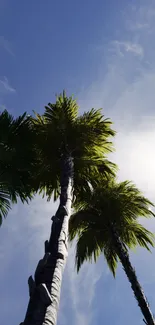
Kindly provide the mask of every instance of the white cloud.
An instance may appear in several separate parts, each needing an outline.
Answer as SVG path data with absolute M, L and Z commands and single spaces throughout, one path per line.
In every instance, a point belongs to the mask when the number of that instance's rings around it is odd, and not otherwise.
M 2 78 L 0 78 L 0 109 L 4 109 L 5 105 L 2 104 L 2 100 L 3 96 L 8 94 L 10 93 L 14 93 L 16 92 L 15 88 L 11 86 L 7 77 L 5 76 Z M 14 56 L 14 54 L 12 50 L 10 42 L 6 39 L 5 40 L 4 36 L 0 36 L 0 52 L 3 48 L 3 50 L 12 56 Z
M 134 31 L 134 32 L 137 31 L 141 31 L 148 30 L 149 28 L 149 24 L 147 23 L 143 23 L 137 22 L 134 24 L 133 25 L 132 21 L 128 21 L 125 23 L 127 23 L 129 30 Z
M 0 94 L 14 93 L 16 92 L 15 88 L 12 87 L 9 82 L 7 77 L 5 75 L 2 80 L 1 78 L 0 81 Z
M 87 92 L 86 99 L 81 100 L 81 104 L 84 106 L 87 101 L 87 98 L 89 98 L 87 106 L 92 107 L 103 107 L 103 113 L 110 118 L 114 123 L 113 127 L 117 132 L 115 143 L 116 151 L 111 155 L 111 159 L 115 160 L 118 164 L 120 169 L 119 174 L 120 179 L 130 179 L 136 182 L 139 187 L 153 197 L 153 193 L 155 193 L 155 167 L 154 163 L 155 159 L 155 152 L 154 148 L 155 138 L 155 94 L 154 90 L 155 78 L 155 71 L 147 72 L 144 71 L 136 81 L 131 84 L 122 79 L 122 73 L 118 74 L 121 68 L 118 66 L 115 74 L 110 70 L 102 84 L 94 84 Z M 111 101 L 111 93 L 113 97 Z
M 0 48 L 5 50 L 7 52 L 12 56 L 14 56 L 14 53 L 13 53 L 11 44 L 7 39 L 6 40 L 4 36 L 0 36 Z
M 140 57 L 142 57 L 144 54 L 144 50 L 142 46 L 140 44 L 131 42 L 129 41 L 122 41 L 114 40 L 112 43 L 112 44 L 114 47 L 114 48 L 120 56 L 124 56 L 125 52 L 128 52 Z
M 123 130 L 119 132 L 116 138 L 116 152 L 114 155 L 114 161 L 118 164 L 119 168 L 119 179 L 122 180 L 128 179 L 134 181 L 141 190 L 155 202 L 155 163 L 155 150 L 153 150 L 155 141 L 155 119 L 152 124 L 146 120 L 143 124 L 139 125 L 136 131 L 136 125 L 133 131 L 129 130 Z M 153 123 L 153 129 L 151 127 Z
M 7 109 L 5 105 L 1 104 L 0 105 L 0 110 L 2 111 Z
M 125 25 L 130 31 L 134 31 L 134 32 L 138 31 L 139 32 L 143 32 L 146 30 L 150 30 L 152 27 L 154 23 L 155 11 L 155 5 L 154 1 L 150 0 L 147 1 L 147 2 L 144 0 L 140 0 L 142 1 L 138 3 L 138 2 L 133 5 L 134 6 L 130 5 L 128 6 L 126 11 L 124 11 L 124 19 Z

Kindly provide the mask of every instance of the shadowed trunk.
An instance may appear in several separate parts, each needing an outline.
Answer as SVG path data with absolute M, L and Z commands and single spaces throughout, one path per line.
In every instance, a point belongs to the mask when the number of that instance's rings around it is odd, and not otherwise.
M 136 299 L 144 317 L 144 322 L 148 325 L 155 325 L 155 321 L 146 298 L 142 288 L 139 282 L 138 281 L 135 271 L 130 262 L 128 251 L 121 241 L 114 226 L 112 224 L 111 227 L 113 238 L 113 240 L 117 254 L 122 264 L 130 283 Z
M 70 155 L 62 157 L 62 165 L 60 203 L 56 215 L 52 217 L 53 222 L 52 223 L 50 239 L 45 242 L 45 254 L 42 260 L 40 260 L 35 272 L 35 281 L 31 276 L 28 281 L 29 287 L 30 298 L 25 319 L 23 325 L 55 325 L 57 320 L 57 314 L 59 303 L 62 276 L 68 252 L 68 225 L 71 212 L 73 181 L 73 161 Z

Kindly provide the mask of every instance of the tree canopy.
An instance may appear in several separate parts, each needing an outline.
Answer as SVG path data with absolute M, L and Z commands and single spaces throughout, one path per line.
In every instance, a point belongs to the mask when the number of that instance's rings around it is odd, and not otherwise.
M 72 216 L 70 220 L 69 233 L 70 240 L 73 240 L 77 235 L 76 263 L 78 271 L 79 270 L 84 261 L 93 259 L 96 261 L 99 255 L 103 253 L 110 269 L 115 276 L 118 259 L 117 253 L 113 239 L 113 235 L 111 230 L 111 226 L 114 226 L 125 248 L 131 249 L 138 245 L 144 247 L 149 250 L 149 245 L 154 246 L 154 235 L 139 223 L 139 217 L 149 217 L 153 215 L 152 209 L 154 206 L 136 187 L 133 183 L 126 181 L 117 184 L 114 179 L 107 182 L 105 180 L 101 182 L 100 186 L 89 192 L 85 193 L 85 196 L 83 200 L 76 203 L 75 206 L 76 211 Z
M 102 172 L 107 176 L 110 174 L 115 175 L 116 166 L 107 160 L 107 154 L 113 150 L 112 142 L 110 138 L 115 135 L 115 131 L 111 128 L 112 122 L 108 119 L 104 119 L 101 110 L 92 109 L 80 116 L 78 116 L 78 106 L 76 101 L 71 97 L 66 96 L 65 92 L 57 96 L 55 104 L 50 103 L 45 107 L 45 111 L 43 115 L 36 114 L 36 118 L 32 118 L 32 122 L 37 136 L 37 145 L 39 161 L 37 167 L 37 173 L 36 178 L 38 182 L 37 187 L 47 195 L 50 200 L 52 194 L 54 194 L 54 199 L 56 200 L 60 192 L 61 164 L 61 159 L 63 155 L 70 153 L 74 161 L 74 196 L 77 196 L 80 190 L 85 191 L 88 187 L 88 183 L 95 183 L 96 181 L 95 174 Z

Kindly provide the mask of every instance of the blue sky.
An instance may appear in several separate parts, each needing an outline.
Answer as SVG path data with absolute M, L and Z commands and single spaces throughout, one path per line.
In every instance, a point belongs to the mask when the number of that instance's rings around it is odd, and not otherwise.
M 154 59 L 155 45 L 155 2 L 151 0 L 130 1 L 126 0 L 117 0 L 93 1 L 83 0 L 76 1 L 4 0 L 0 0 L 0 110 L 6 108 L 15 115 L 22 113 L 26 110 L 30 113 L 34 110 L 42 112 L 44 105 L 55 99 L 55 95 L 65 88 L 68 94 L 74 94 L 78 100 L 81 112 L 92 107 L 98 108 L 103 107 L 104 114 L 112 119 L 117 133 L 115 141 L 116 151 L 111 158 L 119 164 L 119 172 L 118 176 L 120 180 L 129 179 L 134 181 L 151 200 L 155 202 L 155 169 L 154 165 L 155 157 L 154 145 L 155 141 L 155 67 Z M 48 203 L 37 196 L 29 206 L 20 203 L 13 208 L 0 230 L 0 324 L 11 325 L 18 324 L 23 320 L 28 300 L 27 277 L 34 272 L 37 261 L 43 255 L 43 242 L 49 236 L 50 218 L 57 207 L 52 202 Z M 58 321 L 58 325 L 95 325 L 99 324 L 130 325 L 138 325 L 143 324 L 142 317 L 120 264 L 115 281 L 107 268 L 103 256 L 99 259 L 97 264 L 85 264 L 77 277 L 74 267 L 74 247 L 72 245 L 64 275 Z M 137 271 L 138 276 L 153 310 L 155 314 L 155 298 L 154 294 L 155 282 L 155 251 L 150 254 L 139 248 L 136 254 L 131 252 L 131 260 Z M 155 232 L 155 220 L 143 222 Z

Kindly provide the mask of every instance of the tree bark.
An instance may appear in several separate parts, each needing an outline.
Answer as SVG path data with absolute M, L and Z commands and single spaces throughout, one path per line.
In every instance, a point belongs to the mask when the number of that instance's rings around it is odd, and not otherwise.
M 125 272 L 128 278 L 130 283 L 136 299 L 144 317 L 144 322 L 148 325 L 155 325 L 155 321 L 152 313 L 150 309 L 149 304 L 141 286 L 139 282 L 138 281 L 134 268 L 132 267 L 127 249 L 123 243 L 122 243 L 118 234 L 113 225 L 111 225 L 112 234 L 113 236 L 113 240 L 117 254 L 123 266 Z
M 68 252 L 68 226 L 71 213 L 71 208 L 73 193 L 73 162 L 72 157 L 69 155 L 62 157 L 62 170 L 60 186 L 61 185 L 60 203 L 56 215 L 52 217 L 53 223 L 52 223 L 50 239 L 45 242 L 45 254 L 42 260 L 40 260 L 35 272 L 35 281 L 31 276 L 28 281 L 30 298 L 25 318 L 23 325 L 55 325 L 57 320 L 57 313 L 59 304 L 62 276 Z

